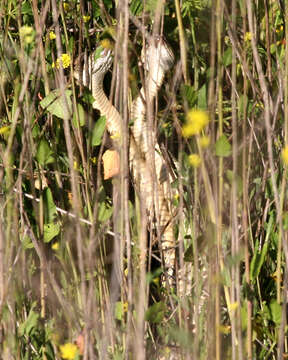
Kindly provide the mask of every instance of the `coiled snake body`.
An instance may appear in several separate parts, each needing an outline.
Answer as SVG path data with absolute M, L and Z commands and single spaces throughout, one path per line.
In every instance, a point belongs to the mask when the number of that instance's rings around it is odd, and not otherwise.
M 151 222 L 156 208 L 158 211 L 158 216 L 161 232 L 161 245 L 167 277 L 168 283 L 172 285 L 172 276 L 174 272 L 175 260 L 175 245 L 171 220 L 170 204 L 167 192 L 167 184 L 169 178 L 164 161 L 157 143 L 155 134 L 148 132 L 148 127 L 146 119 L 146 112 L 147 104 L 151 104 L 163 82 L 166 71 L 172 66 L 174 59 L 172 51 L 161 38 L 156 41 L 152 41 L 145 52 L 144 63 L 148 71 L 146 87 L 146 92 L 143 86 L 139 95 L 134 101 L 132 105 L 131 117 L 134 122 L 130 136 L 129 160 L 131 172 L 140 197 L 144 204 Z M 106 116 L 106 125 L 108 131 L 116 143 L 121 141 L 122 127 L 122 119 L 119 113 L 109 100 L 103 90 L 103 80 L 106 73 L 112 65 L 112 51 L 109 49 L 104 49 L 96 59 L 94 53 L 89 59 L 88 67 L 91 71 L 91 80 L 92 93 L 94 100 L 93 107 L 101 112 L 101 114 Z M 156 183 L 153 174 L 153 168 L 155 168 L 156 178 Z M 79 73 L 75 72 L 75 77 L 79 79 Z M 153 145 L 152 152 L 150 146 Z

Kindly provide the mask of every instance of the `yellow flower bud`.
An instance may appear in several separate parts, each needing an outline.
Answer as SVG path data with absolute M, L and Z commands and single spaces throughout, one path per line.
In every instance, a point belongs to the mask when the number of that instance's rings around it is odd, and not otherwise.
M 249 42 L 250 40 L 251 42 L 252 36 L 251 32 L 246 32 L 244 36 L 244 42 Z
M 74 359 L 76 355 L 78 350 L 76 345 L 72 343 L 67 343 L 61 346 L 60 347 L 61 357 L 64 359 L 68 360 L 72 360 Z
M 210 144 L 210 137 L 205 135 L 203 136 L 199 139 L 199 141 L 200 147 L 204 149 L 208 147 Z
M 90 16 L 90 15 L 85 16 L 84 14 L 83 19 L 84 23 L 90 22 L 89 21 L 91 17 Z
M 283 149 L 281 155 L 282 155 L 282 159 L 285 165 L 288 165 L 288 145 L 286 145 Z
M 188 158 L 190 165 L 196 168 L 200 166 L 201 162 L 201 159 L 199 155 L 197 154 L 190 154 Z
M 193 135 L 199 134 L 205 127 L 209 122 L 209 118 L 208 115 L 205 111 L 194 109 L 192 109 L 187 113 L 186 118 L 186 123 L 182 128 L 182 133 L 184 137 L 189 137 Z
M 49 33 L 49 37 L 51 41 L 52 40 L 56 39 L 56 35 L 55 35 L 54 31 L 50 31 Z

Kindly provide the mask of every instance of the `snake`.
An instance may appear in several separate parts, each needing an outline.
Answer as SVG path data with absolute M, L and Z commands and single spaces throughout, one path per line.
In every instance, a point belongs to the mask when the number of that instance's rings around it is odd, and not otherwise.
M 163 157 L 160 150 L 156 135 L 145 120 L 147 106 L 152 104 L 163 82 L 166 73 L 172 66 L 174 62 L 174 55 L 171 49 L 165 41 L 160 36 L 155 39 L 151 39 L 147 47 L 142 50 L 142 60 L 147 71 L 146 86 L 141 88 L 140 93 L 134 101 L 132 105 L 131 117 L 133 122 L 132 133 L 137 145 L 145 155 L 145 159 L 149 165 L 154 163 L 157 182 L 157 191 L 154 191 L 153 198 L 154 207 L 158 206 L 159 216 L 159 221 L 161 232 L 161 245 L 164 257 L 164 263 L 167 273 L 168 283 L 173 285 L 173 279 L 175 263 L 175 243 L 171 218 L 171 213 L 168 186 L 171 180 Z M 151 146 L 154 151 L 148 151 Z M 149 210 L 149 204 L 146 204 Z
M 152 104 L 163 82 L 166 73 L 174 63 L 174 56 L 172 50 L 162 38 L 158 37 L 157 39 L 152 39 L 148 46 L 143 49 L 142 54 L 143 60 L 147 74 L 147 85 L 142 87 L 139 94 L 133 102 L 130 116 L 133 122 L 130 132 L 129 164 L 133 180 L 140 198 L 144 204 L 150 223 L 152 223 L 157 208 L 160 231 L 161 247 L 163 255 L 166 278 L 163 282 L 169 286 L 173 283 L 173 278 L 175 267 L 175 242 L 174 238 L 169 197 L 167 186 L 169 182 L 169 175 L 154 132 L 148 133 L 148 124 L 146 118 L 146 112 L 147 104 Z M 90 87 L 94 101 L 92 106 L 106 117 L 106 128 L 117 147 L 121 147 L 121 140 L 123 132 L 121 115 L 105 94 L 103 87 L 103 82 L 105 75 L 111 67 L 113 62 L 113 51 L 108 48 L 102 48 L 100 53 L 98 49 L 88 57 L 88 76 L 84 70 L 81 79 L 84 86 Z M 75 68 L 74 76 L 78 81 L 81 75 Z M 155 143 L 151 152 L 150 140 Z M 153 173 L 155 167 L 156 179 L 156 185 Z M 90 83 L 86 80 L 90 78 Z

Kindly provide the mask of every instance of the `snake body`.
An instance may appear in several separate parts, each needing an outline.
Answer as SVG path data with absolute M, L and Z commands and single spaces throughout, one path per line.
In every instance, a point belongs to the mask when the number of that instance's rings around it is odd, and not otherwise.
M 171 285 L 171 277 L 174 273 L 175 257 L 175 246 L 168 197 L 165 184 L 167 185 L 168 177 L 162 176 L 165 169 L 165 163 L 161 155 L 159 147 L 157 143 L 155 134 L 148 134 L 148 127 L 146 119 L 146 105 L 153 102 L 159 89 L 163 82 L 166 71 L 170 68 L 173 63 L 174 57 L 172 52 L 166 43 L 162 39 L 152 42 L 146 50 L 144 59 L 148 72 L 146 91 L 142 88 L 139 94 L 132 104 L 131 116 L 134 122 L 130 138 L 129 159 L 132 176 L 140 197 L 143 201 L 150 220 L 151 222 L 156 208 L 158 211 L 158 216 L 161 232 L 161 243 L 163 254 L 165 267 L 168 273 L 168 281 Z M 89 58 L 88 67 L 91 71 L 93 103 L 93 108 L 99 110 L 101 114 L 106 116 L 106 124 L 107 130 L 118 146 L 120 146 L 122 130 L 122 118 L 120 114 L 107 97 L 103 89 L 103 80 L 106 73 L 110 68 L 112 64 L 112 51 L 108 49 L 104 49 L 96 59 L 93 53 Z M 155 143 L 154 150 L 151 151 L 151 147 L 149 143 L 151 139 Z M 153 173 L 153 164 L 156 171 L 156 189 Z M 75 70 L 75 77 L 79 79 L 80 75 Z
M 150 210 L 150 206 L 147 202 L 153 203 L 155 208 L 158 207 L 159 215 L 159 221 L 161 233 L 161 244 L 164 257 L 164 263 L 168 273 L 168 281 L 171 285 L 171 280 L 173 275 L 175 262 L 175 244 L 171 216 L 168 191 L 167 190 L 167 183 L 170 179 L 165 163 L 158 144 L 156 140 L 156 134 L 153 133 L 153 129 L 149 128 L 147 120 L 145 122 L 147 106 L 152 105 L 155 98 L 163 82 L 166 72 L 172 67 L 174 60 L 174 56 L 172 51 L 162 39 L 157 39 L 156 41 L 152 41 L 147 48 L 144 54 L 144 63 L 147 69 L 148 73 L 146 88 L 142 87 L 138 96 L 133 103 L 132 108 L 131 116 L 134 123 L 132 130 L 134 138 L 138 146 L 145 155 L 146 160 L 148 164 L 155 164 L 155 169 L 157 182 L 151 182 L 157 185 L 157 189 L 152 189 L 151 199 L 146 199 L 146 206 Z M 150 172 L 153 173 L 153 167 L 150 165 Z M 148 151 L 152 148 L 155 151 Z M 144 188 L 139 190 L 143 192 Z

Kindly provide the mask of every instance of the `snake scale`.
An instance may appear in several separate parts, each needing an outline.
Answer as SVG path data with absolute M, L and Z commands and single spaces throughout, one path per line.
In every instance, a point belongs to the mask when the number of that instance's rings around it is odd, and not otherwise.
M 152 104 L 163 82 L 166 72 L 172 67 L 174 60 L 174 56 L 172 51 L 167 44 L 162 38 L 151 41 L 144 51 L 144 65 L 148 72 L 146 86 L 141 89 L 139 94 L 133 102 L 131 113 L 131 118 L 134 123 L 130 133 L 129 163 L 133 180 L 138 192 L 139 196 L 144 203 L 150 223 L 157 213 L 161 232 L 161 246 L 166 272 L 166 279 L 165 284 L 172 285 L 175 265 L 175 244 L 171 219 L 170 203 L 167 188 L 167 184 L 169 180 L 169 176 L 154 133 L 148 133 L 148 124 L 146 118 L 146 112 L 147 106 Z M 113 59 L 113 55 L 112 50 L 104 48 L 101 53 L 95 56 L 96 51 L 89 57 L 88 64 L 88 69 L 91 75 L 91 86 L 92 94 L 94 99 L 93 108 L 99 110 L 101 114 L 106 116 L 106 124 L 107 130 L 118 147 L 121 143 L 122 125 L 122 118 L 120 114 L 107 97 L 103 89 L 103 81 L 105 75 L 112 65 Z M 87 76 L 83 74 L 82 84 L 88 86 Z M 74 76 L 79 80 L 79 72 L 75 71 Z M 153 174 L 153 168 L 155 168 L 156 176 L 156 183 Z M 150 144 L 152 140 L 153 145 L 152 152 Z

